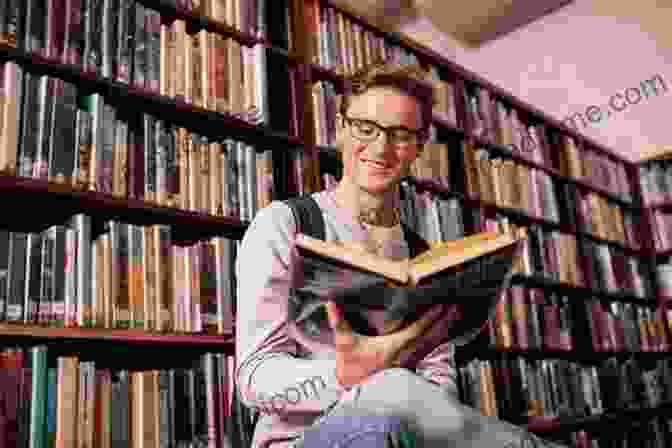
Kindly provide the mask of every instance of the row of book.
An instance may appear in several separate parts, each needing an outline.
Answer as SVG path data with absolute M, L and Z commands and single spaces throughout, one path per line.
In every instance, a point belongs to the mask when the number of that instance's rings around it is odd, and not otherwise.
M 615 195 L 626 201 L 633 201 L 633 191 L 632 184 L 624 163 L 615 159 L 611 156 L 585 146 L 579 148 L 572 136 L 560 136 L 556 134 L 555 138 L 557 142 L 556 146 L 563 149 L 559 154 L 559 168 L 561 172 L 576 179 L 580 179 Z
M 161 225 L 142 226 L 113 221 L 95 224 L 90 216 L 78 213 L 67 224 L 54 226 L 40 233 L 28 233 L 0 231 L 0 318 L 7 322 L 67 327 L 138 328 L 149 331 L 224 334 L 232 332 L 235 303 L 235 280 L 233 272 L 237 241 L 217 237 L 184 246 L 173 245 L 170 226 Z
M 661 210 L 653 210 L 652 215 L 653 220 L 652 225 L 652 237 L 656 249 L 660 251 L 664 251 L 672 249 L 672 225 L 672 213 Z
M 184 367 L 171 369 L 134 371 L 104 367 L 91 360 L 79 359 L 76 355 L 58 356 L 54 363 L 46 345 L 28 347 L 4 347 L 0 353 L 0 394 L 3 417 L 0 421 L 0 446 L 20 448 L 54 446 L 65 448 L 104 446 L 120 447 L 159 446 L 230 446 L 233 365 L 232 357 L 219 354 L 205 354 Z
M 458 369 L 460 391 L 464 402 L 480 410 L 482 414 L 519 422 L 522 417 L 579 417 L 602 414 L 606 411 L 642 407 L 657 407 L 672 400 L 672 360 L 662 358 L 651 364 L 644 364 L 634 360 L 620 361 L 612 357 L 594 366 L 561 359 L 530 359 L 523 357 L 513 359 L 502 357 L 494 360 L 473 359 Z
M 126 84 L 140 91 L 168 96 L 210 110 L 232 114 L 254 124 L 269 122 L 267 67 L 267 49 L 260 44 L 251 47 L 243 45 L 234 39 L 202 29 L 189 34 L 185 20 L 176 20 L 163 24 L 160 13 L 132 0 L 120 0 L 116 7 L 107 5 L 103 12 L 103 2 L 82 2 L 81 16 L 86 22 L 82 39 L 73 31 L 71 36 L 49 35 L 55 24 L 43 23 L 46 19 L 45 11 L 38 8 L 31 11 L 30 18 L 34 28 L 27 27 L 22 49 L 56 61 L 81 67 L 82 71 Z M 64 22 L 63 15 L 56 17 L 57 0 L 53 0 L 46 5 L 54 21 Z M 75 24 L 73 29 L 79 29 L 83 24 Z M 70 44 L 80 46 L 71 49 Z M 44 0 L 32 0 L 38 3 Z
M 640 247 L 638 221 L 633 213 L 609 201 L 601 195 L 591 191 L 582 192 L 574 184 L 552 180 L 550 175 L 542 171 L 493 154 L 485 148 L 473 148 L 467 143 L 463 143 L 463 150 L 467 190 L 470 194 L 477 195 L 483 200 L 501 207 L 521 209 L 529 216 L 555 222 L 566 222 L 572 227 L 600 238 L 619 242 L 636 249 Z
M 433 114 L 439 121 L 447 124 L 455 128 L 464 129 L 464 125 L 461 121 L 457 110 L 456 95 L 457 89 L 454 81 L 446 80 L 441 74 L 441 70 L 435 65 L 430 65 L 427 69 L 428 74 L 427 81 L 431 83 L 434 89 L 434 97 L 435 103 L 433 107 Z
M 527 275 L 543 277 L 556 281 L 577 286 L 584 286 L 612 293 L 618 293 L 624 291 L 628 294 L 641 298 L 654 298 L 652 280 L 646 269 L 646 265 L 636 257 L 630 256 L 619 248 L 581 238 L 578 239 L 573 235 L 535 225 L 528 225 L 527 230 L 527 242 L 523 256 L 523 261 L 520 273 Z M 479 216 L 477 220 L 477 231 L 515 232 L 521 225 L 498 213 L 484 212 L 476 212 Z
M 580 301 L 572 300 L 571 296 L 535 288 L 514 285 L 503 294 L 496 306 L 496 313 L 489 322 L 487 338 L 491 347 L 509 350 L 554 350 L 571 352 L 580 348 L 591 349 L 595 352 L 664 352 L 669 350 L 670 344 L 667 328 L 672 325 L 672 313 L 665 313 L 652 307 L 617 301 L 605 303 L 596 298 L 587 298 Z
M 265 0 L 168 0 L 172 6 L 199 16 L 203 16 L 220 23 L 222 23 L 243 33 L 263 40 L 268 38 L 268 23 L 267 8 L 272 1 Z M 282 1 L 285 11 L 292 9 L 286 7 Z
M 21 176 L 64 183 L 79 189 L 91 190 L 124 198 L 134 198 L 162 205 L 214 215 L 238 216 L 249 221 L 260 208 L 270 203 L 274 195 L 272 151 L 259 149 L 245 143 L 228 139 L 222 142 L 209 141 L 204 137 L 146 114 L 136 113 L 127 107 L 114 105 L 112 99 L 97 95 L 80 95 L 74 85 L 59 79 L 24 72 L 23 100 L 16 102 L 18 113 L 4 117 L 11 122 L 0 135 L 4 137 L 0 151 L 3 171 Z M 17 73 L 22 69 L 11 63 L 6 63 L 3 69 Z
M 576 194 L 572 196 L 569 192 L 573 189 L 568 185 L 567 191 L 570 203 L 575 202 L 579 227 L 583 232 L 589 233 L 599 238 L 619 242 L 633 249 L 641 248 L 639 225 L 639 219 L 634 213 L 611 202 L 601 195 L 590 191 L 582 192 L 578 189 L 574 190 Z
M 590 183 L 627 200 L 632 200 L 632 191 L 624 163 L 592 150 L 584 148 L 581 155 L 573 137 L 551 130 L 542 124 L 527 123 L 515 107 L 509 107 L 502 101 L 492 95 L 488 89 L 478 86 L 469 86 L 464 89 L 467 122 L 471 123 L 471 133 L 484 142 L 497 144 L 524 158 L 558 170 L 561 174 L 578 179 L 589 179 Z
M 555 191 L 553 179 L 546 172 L 517 163 L 513 160 L 494 156 L 485 148 L 474 148 L 466 141 L 462 145 L 466 179 L 466 191 L 471 195 L 478 196 L 482 200 L 503 207 L 517 208 L 522 210 L 531 217 L 541 218 L 557 223 L 561 220 L 558 198 Z
M 672 419 L 663 416 L 643 419 L 629 419 L 626 425 L 621 426 L 612 424 L 605 428 L 597 431 L 593 430 L 584 430 L 572 433 L 570 439 L 573 447 L 580 448 L 664 448 L 672 445 Z
M 361 71 L 366 67 L 386 61 L 390 61 L 405 64 L 418 64 L 418 59 L 416 54 L 402 47 L 379 35 L 330 5 L 317 1 L 306 2 L 304 12 L 306 19 L 307 38 L 311 40 L 310 45 L 311 51 L 309 55 L 311 62 L 322 67 L 334 70 L 337 74 L 348 76 Z
M 647 205 L 667 202 L 672 201 L 672 161 L 668 160 L 664 161 L 654 161 L 639 165 L 639 180 L 642 191 L 643 200 Z

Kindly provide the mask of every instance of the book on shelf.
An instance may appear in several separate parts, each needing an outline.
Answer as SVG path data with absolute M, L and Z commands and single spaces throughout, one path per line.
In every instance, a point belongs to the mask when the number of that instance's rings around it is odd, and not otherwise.
M 485 322 L 500 293 L 509 283 L 521 251 L 524 232 L 520 238 L 494 232 L 482 232 L 461 239 L 435 244 L 428 250 L 411 259 L 396 261 L 335 242 L 325 242 L 300 233 L 295 240 L 302 274 L 295 282 L 290 300 L 291 315 L 298 322 L 306 318 L 320 307 L 325 300 L 332 300 L 338 304 L 355 331 L 365 334 L 372 335 L 397 329 L 413 321 L 436 303 L 461 304 L 463 317 L 447 337 L 458 337 Z M 382 310 L 384 317 L 383 330 L 371 327 L 366 314 L 371 310 Z

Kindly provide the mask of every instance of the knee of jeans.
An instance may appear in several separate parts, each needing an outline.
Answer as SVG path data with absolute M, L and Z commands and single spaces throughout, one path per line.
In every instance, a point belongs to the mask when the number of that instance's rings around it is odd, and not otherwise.
M 409 392 L 414 389 L 413 385 L 418 379 L 415 374 L 404 368 L 390 368 L 375 373 L 360 384 L 360 394 L 377 397 L 381 399 L 394 397 L 394 402 L 409 401 Z

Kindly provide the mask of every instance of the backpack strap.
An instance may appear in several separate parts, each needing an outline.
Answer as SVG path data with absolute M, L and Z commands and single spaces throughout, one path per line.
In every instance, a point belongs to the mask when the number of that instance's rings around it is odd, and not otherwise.
M 307 235 L 324 241 L 326 238 L 324 218 L 321 209 L 313 197 L 310 194 L 299 197 L 291 198 L 283 201 L 289 206 L 293 213 L 297 229 L 297 233 L 303 233 Z
M 297 228 L 297 233 L 303 233 L 318 239 L 326 240 L 325 225 L 321 209 L 315 200 L 311 195 L 303 195 L 305 196 L 291 198 L 284 201 L 292 210 Z M 401 224 L 403 234 L 409 248 L 409 254 L 411 258 L 416 256 L 430 248 L 429 244 L 416 232 L 410 228 L 407 224 L 402 221 Z
M 429 244 L 417 233 L 413 230 L 406 224 L 402 220 L 401 225 L 402 229 L 405 240 L 409 248 L 409 253 L 410 259 L 420 254 L 425 251 L 430 249 Z

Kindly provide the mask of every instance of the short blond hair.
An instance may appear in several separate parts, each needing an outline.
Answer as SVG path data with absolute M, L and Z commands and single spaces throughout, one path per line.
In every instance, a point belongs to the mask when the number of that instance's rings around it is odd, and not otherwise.
M 426 80 L 428 74 L 417 64 L 397 64 L 388 63 L 373 66 L 366 70 L 344 80 L 343 85 L 343 93 L 337 97 L 337 110 L 342 116 L 346 116 L 347 111 L 351 103 L 351 98 L 362 94 L 374 87 L 392 87 L 404 94 L 415 98 L 420 105 L 422 124 L 422 130 L 427 131 L 432 122 L 432 110 L 435 102 L 433 85 Z

